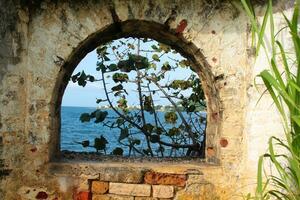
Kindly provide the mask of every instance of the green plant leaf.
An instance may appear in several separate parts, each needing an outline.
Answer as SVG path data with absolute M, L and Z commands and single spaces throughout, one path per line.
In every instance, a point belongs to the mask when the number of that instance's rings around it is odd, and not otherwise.
M 153 60 L 159 62 L 160 60 L 159 56 L 157 54 L 153 54 L 152 57 Z
M 168 136 L 172 136 L 171 137 L 179 135 L 181 131 L 180 130 L 179 128 L 174 127 L 170 129 L 169 128 L 168 135 Z
M 82 146 L 84 147 L 88 147 L 90 144 L 89 140 L 86 140 L 82 142 Z
M 75 83 L 77 81 L 78 77 L 80 74 L 80 72 L 77 73 L 71 77 L 72 82 Z
M 83 70 L 77 80 L 77 82 L 79 86 L 83 86 L 84 87 L 85 86 L 87 82 L 86 83 L 87 76 Z
M 82 113 L 80 117 L 80 121 L 83 122 L 89 122 L 91 118 L 89 113 Z
M 151 48 L 157 52 L 161 52 L 161 48 L 160 50 L 156 45 L 152 45 Z
M 104 62 L 97 62 L 97 65 L 96 70 L 99 71 L 101 70 L 104 74 L 106 72 L 106 68 L 104 64 L 102 63 Z
M 166 122 L 171 124 L 175 124 L 177 121 L 178 117 L 176 113 L 174 112 L 166 112 L 164 116 Z
M 158 143 L 160 140 L 160 136 L 158 135 L 151 135 L 150 137 L 150 141 L 153 143 Z
M 141 144 L 141 140 L 137 139 L 134 139 L 132 142 L 133 145 L 140 145 Z
M 106 148 L 106 144 L 108 144 L 108 142 L 105 137 L 104 138 L 101 134 L 100 138 L 95 138 L 94 141 L 94 147 L 97 151 L 100 150 L 104 150 Z
M 110 64 L 108 67 L 110 71 L 113 71 L 111 72 L 119 70 L 118 66 L 115 64 Z
M 123 85 L 121 84 L 119 84 L 111 88 L 112 91 L 118 91 L 123 90 Z
M 154 128 L 154 126 L 152 124 L 148 123 L 144 125 L 143 124 L 142 130 L 148 133 L 152 133 Z
M 112 78 L 115 83 L 120 82 L 120 83 L 127 82 L 129 79 L 128 75 L 123 73 L 114 73 Z
M 165 53 L 169 53 L 171 50 L 170 46 L 162 43 L 159 43 L 159 49 L 162 49 L 160 50 L 167 52 Z
M 118 147 L 117 147 L 113 150 L 112 154 L 115 155 L 117 155 L 122 156 L 124 151 L 123 150 L 122 148 Z
M 165 62 L 162 67 L 161 69 L 164 71 L 170 71 L 171 69 L 171 67 L 168 62 Z
M 128 138 L 129 134 L 128 128 L 122 128 L 120 132 L 119 141 L 120 141 L 124 139 Z
M 96 117 L 95 123 L 99 123 L 104 121 L 108 114 L 108 112 L 106 111 L 97 110 L 95 113 L 95 119 Z

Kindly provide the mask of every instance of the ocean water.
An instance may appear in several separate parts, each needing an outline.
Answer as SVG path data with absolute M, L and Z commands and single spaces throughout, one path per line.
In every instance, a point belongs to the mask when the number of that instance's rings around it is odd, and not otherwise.
M 65 107 L 63 106 L 61 110 L 61 150 L 65 150 L 79 152 L 95 152 L 96 150 L 91 147 L 84 148 L 81 144 L 77 143 L 85 140 L 89 140 L 91 145 L 93 145 L 94 139 L 102 135 L 106 138 L 108 142 L 106 151 L 109 155 L 116 147 L 121 147 L 118 140 L 120 133 L 120 129 L 111 129 L 108 127 L 102 125 L 102 123 L 94 123 L 92 119 L 90 122 L 83 123 L 79 120 L 81 113 L 88 113 L 93 112 L 96 108 L 80 107 Z M 142 135 L 138 134 L 135 137 L 142 140 L 141 144 L 138 147 L 146 150 L 146 143 Z M 163 111 L 157 113 L 162 122 L 164 118 L 164 112 Z M 149 123 L 153 123 L 154 122 L 149 113 L 146 118 Z M 108 116 L 117 116 L 112 110 L 108 109 Z M 128 148 L 123 147 L 124 155 L 128 155 Z M 154 148 L 159 146 L 156 144 L 151 144 Z M 205 128 L 204 123 L 200 127 Z M 200 115 L 206 116 L 205 112 Z M 168 141 L 168 138 L 165 138 L 164 141 Z M 166 148 L 166 152 L 171 150 Z M 167 128 L 171 125 L 166 125 Z

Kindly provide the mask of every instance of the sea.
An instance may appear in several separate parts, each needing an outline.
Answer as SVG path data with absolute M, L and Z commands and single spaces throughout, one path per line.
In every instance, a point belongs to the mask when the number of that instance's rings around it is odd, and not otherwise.
M 101 123 L 96 123 L 92 120 L 89 122 L 82 123 L 80 120 L 81 113 L 90 113 L 96 110 L 96 108 L 88 107 L 76 107 L 62 106 L 61 111 L 61 150 L 64 151 L 64 150 L 78 152 L 96 152 L 95 148 L 91 147 L 84 147 L 79 143 L 86 140 L 90 140 L 90 145 L 93 145 L 94 139 L 101 136 L 101 135 L 106 138 L 108 142 L 106 152 L 110 153 L 117 147 L 121 147 L 118 141 L 120 133 L 120 129 L 112 129 L 106 126 Z M 141 149 L 146 148 L 146 143 L 142 135 L 136 135 L 135 138 L 141 139 L 141 143 L 139 146 Z M 153 115 L 147 114 L 145 119 L 150 123 L 154 123 Z M 161 111 L 158 111 L 157 114 L 161 121 L 164 121 L 164 116 L 165 112 Z M 112 117 L 116 116 L 113 110 L 109 109 L 105 109 L 108 113 L 108 117 Z M 128 150 L 124 149 L 124 155 L 128 154 Z M 205 111 L 200 115 L 206 116 Z M 206 128 L 204 124 L 201 124 L 202 128 Z M 165 126 L 170 126 L 169 124 Z M 168 138 L 165 139 L 168 140 Z

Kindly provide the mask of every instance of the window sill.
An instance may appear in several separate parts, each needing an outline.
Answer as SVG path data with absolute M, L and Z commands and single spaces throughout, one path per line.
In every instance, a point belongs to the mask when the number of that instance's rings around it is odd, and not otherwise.
M 150 170 L 159 172 L 168 173 L 185 174 L 196 173 L 198 174 L 203 172 L 201 171 L 207 171 L 204 169 L 215 170 L 213 169 L 219 170 L 221 165 L 213 163 L 208 163 L 205 159 L 195 158 L 130 158 L 114 156 L 92 156 L 93 158 L 88 154 L 82 153 L 76 153 L 71 156 L 66 157 L 66 156 L 60 158 L 49 163 L 49 173 L 55 175 L 80 176 L 84 175 L 88 176 L 93 175 L 104 173 L 111 173 L 110 171 L 120 172 L 129 174 L 142 173 Z

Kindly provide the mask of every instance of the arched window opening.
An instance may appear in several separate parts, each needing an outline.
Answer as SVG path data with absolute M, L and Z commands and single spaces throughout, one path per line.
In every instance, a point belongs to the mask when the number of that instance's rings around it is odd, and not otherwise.
M 206 134 L 206 102 L 200 79 L 198 75 L 191 66 L 191 62 L 169 46 L 148 38 L 140 38 L 131 37 L 114 40 L 100 46 L 85 57 L 76 68 L 72 75 L 63 97 L 61 113 L 61 152 L 71 151 L 82 152 L 93 152 L 105 156 L 144 157 L 195 157 L 204 158 Z

